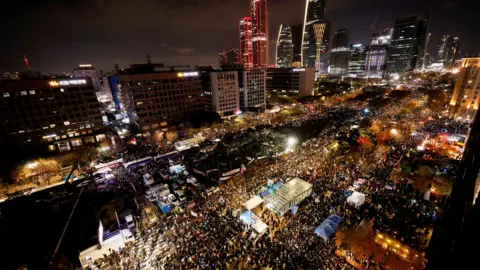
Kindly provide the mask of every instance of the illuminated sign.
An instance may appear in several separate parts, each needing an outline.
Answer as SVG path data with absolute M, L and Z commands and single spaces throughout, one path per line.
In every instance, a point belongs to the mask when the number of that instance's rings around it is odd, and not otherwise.
M 304 72 L 305 70 L 305 68 L 295 68 L 294 67 L 293 72 Z
M 198 72 L 194 71 L 196 72 L 181 72 L 177 73 L 177 76 L 180 77 L 194 77 L 199 75 Z
M 93 66 L 90 64 L 80 64 L 79 67 L 82 68 L 90 68 Z
M 71 80 L 52 81 L 49 81 L 49 85 L 53 87 L 58 86 L 78 85 L 82 85 L 87 83 L 88 82 L 84 79 L 73 79 Z

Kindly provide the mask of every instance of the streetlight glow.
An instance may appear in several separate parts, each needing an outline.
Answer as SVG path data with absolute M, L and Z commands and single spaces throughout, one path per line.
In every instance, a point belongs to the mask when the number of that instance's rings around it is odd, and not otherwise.
M 297 139 L 293 137 L 289 137 L 287 141 L 287 145 L 291 147 L 292 146 L 296 144 L 297 143 Z
M 32 169 L 36 167 L 37 165 L 38 167 L 38 162 L 31 162 L 27 164 L 26 163 L 26 167 L 29 169 Z

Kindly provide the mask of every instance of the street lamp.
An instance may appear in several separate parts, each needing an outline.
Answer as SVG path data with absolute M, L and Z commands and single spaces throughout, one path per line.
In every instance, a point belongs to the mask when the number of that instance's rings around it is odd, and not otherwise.
M 297 143 L 297 139 L 293 137 L 289 137 L 287 141 L 287 146 L 291 147 L 295 145 Z

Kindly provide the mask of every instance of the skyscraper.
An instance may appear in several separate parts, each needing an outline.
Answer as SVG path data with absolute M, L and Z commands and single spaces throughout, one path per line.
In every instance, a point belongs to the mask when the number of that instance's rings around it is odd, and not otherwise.
M 303 66 L 308 67 L 316 67 L 316 62 L 317 50 L 320 50 L 321 44 L 321 40 L 319 44 L 318 39 L 322 40 L 324 36 L 320 37 L 316 36 L 314 25 L 318 23 L 324 19 L 325 9 L 325 0 L 306 0 L 305 9 L 303 29 L 302 52 L 302 60 Z
M 291 27 L 286 25 L 281 24 L 279 30 L 276 47 L 276 67 L 288 67 L 292 66 L 293 58 L 293 50 L 292 31 Z
M 480 58 L 464 58 L 462 62 L 450 104 L 449 115 L 452 118 L 457 118 L 471 120 L 473 119 L 480 105 Z
M 227 55 L 227 64 L 230 65 L 235 65 L 239 63 L 239 50 L 236 48 L 232 48 L 228 50 Z
M 348 63 L 350 55 L 350 52 L 348 36 L 348 30 L 344 29 L 337 30 L 333 39 L 330 55 L 329 64 L 329 74 L 335 76 L 341 76 L 347 74 Z
M 245 67 L 243 68 L 249 69 L 253 68 L 253 42 L 252 19 L 249 17 L 245 17 L 240 20 L 239 25 L 239 30 L 240 48 L 239 57 L 240 63 Z
M 417 16 L 413 16 L 401 18 L 396 20 L 395 23 L 391 43 L 391 49 L 387 67 L 387 71 L 389 74 L 396 73 L 400 73 L 422 67 L 422 64 L 425 53 L 425 48 L 427 37 L 427 32 L 429 20 L 427 16 L 421 15 Z
M 300 66 L 302 65 L 301 60 L 302 62 L 302 51 L 303 31 L 303 24 L 299 24 L 295 25 L 292 25 L 291 28 L 292 35 L 293 55 L 293 61 L 294 66 Z
M 348 63 L 348 72 L 349 76 L 354 77 L 363 77 L 365 74 L 365 63 L 367 47 L 365 44 L 355 44 L 350 46 L 350 55 L 351 53 L 350 59 Z
M 444 67 L 449 67 L 453 65 L 455 58 L 457 54 L 459 45 L 459 41 L 458 37 L 454 37 L 453 35 L 447 33 L 443 33 L 437 46 L 437 52 L 435 57 L 436 57 L 435 61 L 438 63 L 442 63 Z
M 382 78 L 385 74 L 387 66 L 387 62 L 393 29 L 386 28 L 380 33 L 375 33 L 371 42 L 369 49 L 367 53 L 366 64 L 366 76 L 373 78 Z
M 250 0 L 251 5 L 250 7 L 252 26 L 252 32 L 253 36 L 252 40 L 253 48 L 253 66 L 257 68 L 267 68 L 269 60 L 268 58 L 269 54 L 269 44 L 268 21 L 268 15 L 267 0 Z
M 331 25 L 330 21 L 323 21 L 325 24 L 325 28 L 321 45 L 320 60 L 320 73 L 323 74 L 328 74 L 329 53 L 329 46 L 331 29 Z
M 219 66 L 221 67 L 227 64 L 227 53 L 223 50 L 222 50 L 218 53 L 219 61 Z

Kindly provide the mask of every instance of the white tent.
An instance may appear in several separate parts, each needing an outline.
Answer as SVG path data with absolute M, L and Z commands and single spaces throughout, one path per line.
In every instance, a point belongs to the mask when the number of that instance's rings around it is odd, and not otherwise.
M 347 202 L 351 204 L 355 205 L 356 208 L 358 208 L 364 204 L 365 200 L 365 195 L 362 193 L 361 193 L 354 191 L 352 195 L 347 198 Z
M 245 208 L 248 210 L 250 210 L 258 206 L 263 203 L 263 199 L 260 197 L 255 195 L 249 200 L 245 203 Z
M 263 221 L 259 220 L 257 220 L 253 226 L 252 226 L 255 231 L 259 234 L 262 234 L 268 227 Z

